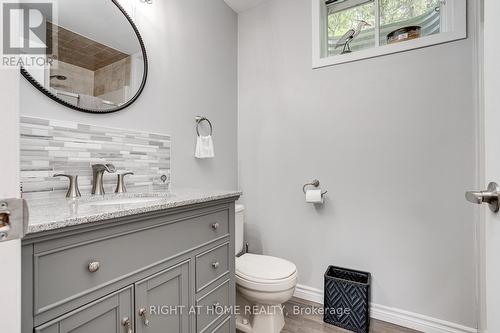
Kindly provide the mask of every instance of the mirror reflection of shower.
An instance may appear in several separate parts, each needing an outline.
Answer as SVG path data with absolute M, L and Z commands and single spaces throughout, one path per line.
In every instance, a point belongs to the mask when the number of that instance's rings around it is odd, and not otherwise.
M 48 46 L 46 56 L 48 60 L 47 65 L 43 68 L 32 69 L 30 74 L 35 77 L 37 82 L 43 83 L 43 87 L 63 101 L 73 106 L 96 111 L 112 109 L 120 106 L 131 100 L 141 88 L 145 73 L 145 60 L 140 42 L 131 24 L 116 5 L 112 1 L 92 0 L 52 0 L 57 4 L 58 12 L 57 18 L 50 18 L 47 13 L 46 30 L 46 38 Z M 140 0 L 133 0 L 134 4 Z M 151 0 L 145 0 L 148 4 Z

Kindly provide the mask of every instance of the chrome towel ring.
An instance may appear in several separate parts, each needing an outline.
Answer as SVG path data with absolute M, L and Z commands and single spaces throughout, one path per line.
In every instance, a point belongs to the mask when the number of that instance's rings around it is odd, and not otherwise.
M 208 118 L 200 116 L 198 116 L 195 118 L 197 126 L 196 127 L 197 135 L 200 136 L 200 124 L 204 121 L 205 121 L 209 124 L 210 130 L 210 136 L 214 135 L 213 134 L 213 127 L 211 122 Z
M 320 187 L 320 181 L 318 180 L 314 180 L 310 183 L 308 183 L 303 186 L 303 191 L 305 195 L 307 191 L 307 187 L 312 186 L 318 188 Z M 328 193 L 328 191 L 324 191 L 323 193 L 322 191 L 322 196 L 323 196 Z

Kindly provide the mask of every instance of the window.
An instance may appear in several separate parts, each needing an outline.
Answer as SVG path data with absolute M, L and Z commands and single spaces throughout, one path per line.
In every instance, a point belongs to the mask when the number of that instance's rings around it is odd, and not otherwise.
M 466 37 L 466 0 L 313 0 L 313 67 L 320 67 L 367 58 L 418 48 L 464 38 Z
M 370 48 L 374 47 L 375 39 L 375 10 L 374 1 L 363 1 L 359 4 L 360 1 L 345 1 L 338 4 L 338 0 L 327 6 L 327 52 L 329 56 Z M 342 43 L 342 38 L 347 32 L 356 27 L 358 22 L 364 22 L 370 24 L 362 27 L 358 36 L 349 43 Z M 346 4 L 352 5 L 346 8 Z

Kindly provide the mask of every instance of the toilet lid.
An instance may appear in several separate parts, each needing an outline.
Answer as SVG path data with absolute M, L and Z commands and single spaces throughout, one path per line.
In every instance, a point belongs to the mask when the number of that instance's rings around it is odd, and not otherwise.
M 236 274 L 250 279 L 263 280 L 282 280 L 287 278 L 296 273 L 296 266 L 292 263 L 286 260 L 279 258 L 268 256 L 249 254 L 244 254 L 244 255 L 236 259 Z

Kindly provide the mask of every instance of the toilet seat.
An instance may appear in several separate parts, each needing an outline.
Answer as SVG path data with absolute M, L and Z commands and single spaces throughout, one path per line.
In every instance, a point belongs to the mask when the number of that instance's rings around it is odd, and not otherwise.
M 243 256 L 236 258 L 236 284 L 244 288 L 258 291 L 277 292 L 284 291 L 290 289 L 295 288 L 297 281 L 297 270 L 295 264 L 283 259 L 269 256 L 250 254 L 244 254 Z

